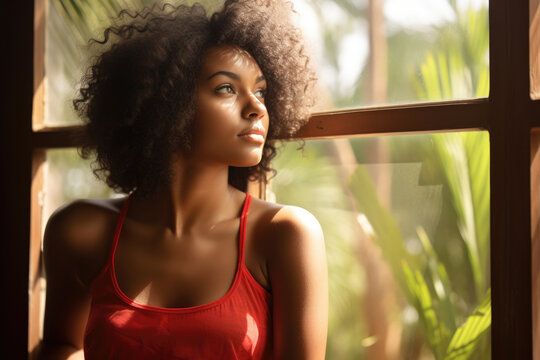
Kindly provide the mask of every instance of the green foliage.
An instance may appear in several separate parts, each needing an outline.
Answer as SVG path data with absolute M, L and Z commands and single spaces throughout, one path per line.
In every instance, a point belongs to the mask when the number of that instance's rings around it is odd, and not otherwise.
M 489 66 L 488 62 L 489 34 L 487 6 L 476 10 L 471 8 L 465 12 L 458 9 L 456 3 L 451 1 L 450 4 L 454 12 L 457 22 L 440 28 L 438 46 L 426 52 L 425 59 L 420 66 L 421 77 L 416 77 L 416 72 L 412 72 L 410 77 L 415 86 L 417 94 L 419 99 L 434 100 L 452 99 L 478 97 L 487 97 L 489 92 Z
M 412 256 L 404 246 L 404 242 L 392 215 L 379 203 L 373 181 L 363 165 L 358 165 L 351 179 L 350 186 L 357 202 L 357 208 L 368 220 L 372 230 L 368 235 L 380 246 L 382 253 L 401 289 L 418 313 L 431 350 L 436 359 L 444 359 L 448 347 L 457 336 L 460 345 L 468 341 L 468 350 L 462 354 L 472 353 L 479 337 L 486 331 L 483 327 L 481 332 L 465 332 L 455 328 L 466 315 L 462 313 L 460 303 L 463 297 L 453 291 L 445 264 L 441 260 L 422 227 L 417 228 L 418 237 L 422 245 L 422 259 Z M 474 234 L 466 241 L 469 265 L 462 268 L 471 270 L 476 288 L 485 287 L 485 273 L 478 270 L 480 259 L 479 253 L 486 253 L 487 249 L 478 250 L 476 231 L 485 234 L 489 229 L 489 218 L 475 221 L 474 209 L 479 214 L 489 215 L 489 191 L 478 191 L 488 175 L 481 173 L 483 168 L 477 165 L 487 161 L 489 166 L 489 156 L 485 133 L 465 133 L 433 135 L 438 155 L 445 171 L 446 186 L 451 189 L 453 204 L 456 211 L 456 221 L 461 224 L 462 233 L 465 236 L 474 230 Z M 473 151 L 472 145 L 477 154 L 474 171 L 480 171 L 477 177 L 470 176 L 468 160 L 464 154 Z M 482 325 L 489 327 L 491 319 L 483 319 Z M 466 323 L 478 316 L 476 312 L 467 319 Z M 481 223 L 484 228 L 476 230 L 476 223 Z M 468 211 L 474 214 L 467 216 Z M 466 138 L 465 142 L 459 140 Z
M 430 301 L 425 284 L 429 283 L 418 269 L 410 269 L 405 262 L 404 267 L 411 288 L 415 289 L 416 299 L 415 303 L 423 322 L 431 349 L 437 359 L 469 359 L 480 353 L 489 353 L 489 343 L 479 341 L 491 326 L 491 308 L 489 284 L 489 213 L 490 209 L 489 170 L 489 139 L 486 133 L 470 132 L 438 134 L 432 135 L 436 159 L 431 164 L 442 164 L 437 171 L 442 172 L 449 192 L 459 233 L 467 255 L 467 266 L 462 269 L 469 269 L 471 277 L 473 297 L 467 308 L 476 303 L 483 297 L 482 302 L 456 331 L 452 326 L 452 320 L 459 311 L 460 307 L 458 301 L 452 301 L 452 291 L 445 267 L 438 257 L 425 233 L 419 228 L 419 235 L 428 258 L 426 272 L 434 285 L 431 297 L 435 296 L 436 301 Z M 489 91 L 489 68 L 487 62 L 488 41 L 487 8 L 459 12 L 455 2 L 451 2 L 457 18 L 457 32 L 442 32 L 439 50 L 427 51 L 425 60 L 421 67 L 421 79 L 414 78 L 419 98 L 434 100 L 454 98 L 487 96 Z M 439 303 L 435 319 L 429 305 Z M 448 338 L 444 335 L 448 328 L 453 334 L 448 346 Z M 461 294 L 462 301 L 467 298 L 466 294 Z M 439 319 L 445 319 L 443 327 Z
M 349 187 L 356 200 L 357 208 L 360 214 L 364 214 L 370 225 L 364 227 L 364 231 L 375 243 L 381 247 L 383 256 L 390 266 L 396 280 L 402 289 L 408 290 L 405 274 L 401 270 L 401 263 L 403 262 L 416 264 L 416 259 L 413 258 L 406 249 L 399 229 L 392 216 L 387 209 L 380 204 L 374 184 L 369 174 L 364 166 L 359 165 L 351 177 Z
M 440 163 L 445 165 L 442 167 L 451 195 L 456 217 L 456 221 L 462 238 L 465 244 L 469 259 L 474 287 L 475 299 L 479 299 L 485 291 L 489 278 L 483 275 L 487 270 L 487 263 L 489 251 L 489 146 L 487 133 L 448 133 L 446 134 L 436 134 L 432 136 Z
M 481 303 L 469 317 L 465 323 L 455 332 L 446 351 L 445 360 L 461 360 L 470 359 L 476 350 L 475 346 L 490 327 L 491 323 L 491 293 L 489 289 Z
M 436 359 L 440 359 L 442 354 L 441 350 L 447 341 L 449 331 L 439 319 L 436 312 L 434 300 L 426 282 L 420 271 L 416 270 L 414 271 L 408 266 L 406 262 L 403 262 L 403 271 L 407 280 L 407 289 L 412 295 L 413 299 L 413 303 L 417 310 L 424 326 L 429 344 L 434 354 Z

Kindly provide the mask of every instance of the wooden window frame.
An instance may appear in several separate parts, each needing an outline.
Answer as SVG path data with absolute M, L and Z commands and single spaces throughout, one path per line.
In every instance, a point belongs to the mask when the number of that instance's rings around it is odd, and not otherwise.
M 308 139 L 314 139 L 346 136 L 417 133 L 440 131 L 487 130 L 490 136 L 491 220 L 492 359 L 533 359 L 532 282 L 532 253 L 531 228 L 538 224 L 537 220 L 531 221 L 531 154 L 536 154 L 538 141 L 530 141 L 534 128 L 540 128 L 540 101 L 531 101 L 529 79 L 529 1 L 491 0 L 489 5 L 490 57 L 490 96 L 485 99 L 371 108 L 313 115 L 302 136 Z M 39 341 L 37 319 L 40 309 L 38 279 L 40 268 L 40 233 L 41 226 L 40 199 L 45 149 L 77 146 L 70 136 L 77 127 L 32 128 L 32 118 L 43 119 L 45 0 L 29 1 L 6 1 L 1 6 L 0 12 L 6 52 L 1 57 L 4 86 L 10 92 L 2 106 L 2 150 L 4 169 L 2 233 L 2 298 L 3 350 L 15 359 L 25 359 Z M 534 358 L 540 359 L 537 351 Z

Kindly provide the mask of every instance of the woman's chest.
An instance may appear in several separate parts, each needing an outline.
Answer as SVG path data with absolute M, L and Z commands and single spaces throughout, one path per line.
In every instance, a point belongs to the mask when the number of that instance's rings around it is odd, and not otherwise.
M 186 236 L 180 239 L 155 236 L 151 238 L 138 237 L 130 232 L 126 232 L 126 237 L 120 239 L 114 255 L 114 270 L 118 287 L 127 297 L 140 304 L 169 308 L 187 307 L 210 303 L 224 296 L 230 288 L 234 280 L 238 262 L 238 246 L 237 235 L 233 229 L 222 227 L 209 234 L 199 234 L 195 236 Z
M 251 359 L 262 358 L 262 355 L 271 351 L 272 337 L 272 320 L 270 312 L 247 306 L 235 306 L 235 301 L 228 301 L 198 310 L 188 310 L 184 312 L 160 312 L 143 310 L 119 304 L 103 304 L 98 301 L 93 304 L 85 335 L 85 355 L 90 359 L 148 359 L 153 358 L 184 359 L 190 358 Z

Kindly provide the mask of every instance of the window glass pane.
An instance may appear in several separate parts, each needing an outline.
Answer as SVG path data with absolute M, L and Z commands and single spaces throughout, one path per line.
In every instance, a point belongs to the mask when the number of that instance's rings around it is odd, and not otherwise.
M 43 226 L 45 226 L 48 218 L 52 212 L 60 206 L 76 199 L 91 198 L 107 198 L 117 196 L 124 196 L 115 193 L 102 182 L 95 177 L 91 170 L 91 161 L 83 160 L 78 154 L 76 149 L 55 149 L 46 151 L 46 165 L 44 173 Z
M 85 66 L 89 56 L 85 48 L 88 40 L 94 35 L 98 35 L 97 29 L 106 25 L 109 21 L 109 17 L 115 14 L 119 8 L 118 1 L 111 2 L 54 0 L 48 0 L 46 13 L 45 66 L 46 79 L 45 84 L 45 108 L 44 123 L 48 126 L 73 125 L 81 122 L 73 110 L 72 105 L 72 100 L 76 94 L 77 85 L 85 70 Z
M 59 10 L 64 2 L 67 6 L 69 1 L 59 1 L 49 0 L 47 4 L 45 28 L 45 85 L 44 108 L 44 126 L 72 125 L 80 123 L 72 107 L 72 100 L 76 93 L 76 86 L 82 75 L 84 59 L 84 46 L 87 40 L 82 38 L 66 21 Z
M 303 150 L 298 150 L 299 143 L 287 143 L 274 162 L 278 173 L 271 183 L 271 191 L 277 202 L 304 207 L 315 215 L 322 225 L 325 237 L 329 270 L 330 311 L 327 359 L 442 359 L 449 355 L 446 351 L 472 353 L 474 359 L 490 359 L 490 326 L 491 322 L 489 256 L 490 239 L 489 140 L 487 132 L 454 133 L 306 141 Z
M 302 26 L 312 42 L 321 82 L 321 99 L 318 110 L 353 108 L 363 106 L 485 97 L 489 94 L 488 35 L 488 0 L 482 0 L 325 0 L 294 0 L 299 12 Z
M 540 99 L 540 0 L 530 0 L 529 22 L 530 26 L 530 73 L 531 99 Z

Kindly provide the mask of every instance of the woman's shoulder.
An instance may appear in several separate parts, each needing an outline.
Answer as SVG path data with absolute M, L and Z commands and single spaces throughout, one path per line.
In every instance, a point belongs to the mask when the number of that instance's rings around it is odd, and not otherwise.
M 280 204 L 274 203 L 259 199 L 253 198 L 253 208 L 255 221 L 256 233 L 268 243 L 272 249 L 278 253 L 282 251 L 286 251 L 296 247 L 307 247 L 318 246 L 323 243 L 323 235 L 321 227 L 316 217 L 307 210 L 297 206 Z
M 89 285 L 91 281 L 101 270 L 107 260 L 117 220 L 125 198 L 119 199 L 81 199 L 73 201 L 58 208 L 50 217 L 47 224 L 43 243 L 46 266 L 53 266 L 62 259 L 70 259 L 70 265 L 84 284 Z
M 73 243 L 70 245 L 76 245 L 82 241 L 92 239 L 108 228 L 107 226 L 119 215 L 124 199 L 78 199 L 61 206 L 53 212 L 49 219 L 47 224 L 46 233 L 57 235 L 54 238 Z

